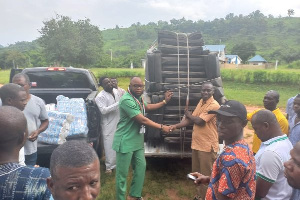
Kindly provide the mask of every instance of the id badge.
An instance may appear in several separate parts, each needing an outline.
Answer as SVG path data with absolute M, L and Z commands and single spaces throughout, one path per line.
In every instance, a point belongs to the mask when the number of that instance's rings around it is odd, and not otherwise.
M 146 126 L 142 125 L 139 132 L 141 134 L 145 134 L 145 127 Z

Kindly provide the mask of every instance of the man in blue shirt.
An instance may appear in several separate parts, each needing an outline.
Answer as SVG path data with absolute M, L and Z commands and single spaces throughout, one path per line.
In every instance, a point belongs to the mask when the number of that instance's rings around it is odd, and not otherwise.
M 50 192 L 47 188 L 46 180 L 50 175 L 49 169 L 43 168 L 35 168 L 27 166 L 23 166 L 18 163 L 19 157 L 19 151 L 23 146 L 27 137 L 27 124 L 26 119 L 23 113 L 18 109 L 14 107 L 8 106 L 0 107 L 0 164 L 0 192 L 2 200 L 21 200 L 19 199 L 28 200 L 32 199 L 39 200 L 48 200 L 50 197 Z

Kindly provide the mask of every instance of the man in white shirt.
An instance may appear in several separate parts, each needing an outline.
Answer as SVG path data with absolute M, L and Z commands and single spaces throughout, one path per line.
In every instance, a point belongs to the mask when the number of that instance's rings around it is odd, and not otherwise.
M 112 144 L 117 125 L 120 118 L 119 113 L 119 104 L 120 96 L 117 90 L 113 88 L 111 81 L 108 77 L 101 77 L 99 81 L 100 86 L 102 86 L 104 90 L 99 93 L 95 99 L 97 105 L 101 113 L 101 124 L 103 140 L 105 153 L 105 157 L 106 173 L 111 173 L 116 166 L 116 152 L 112 148 Z
M 251 121 L 253 129 L 254 129 L 258 137 L 262 142 L 259 150 L 255 156 L 256 164 L 256 174 L 257 176 L 256 193 L 255 197 L 259 199 L 274 200 L 274 199 L 289 200 L 292 194 L 292 189 L 289 185 L 284 175 L 284 163 L 290 159 L 290 151 L 293 147 L 287 136 L 283 134 L 277 121 L 275 115 L 271 111 L 267 110 L 260 110 L 253 116 Z
M 27 121 L 28 137 L 24 146 L 25 158 L 25 164 L 33 166 L 36 165 L 37 157 L 37 139 L 39 134 L 47 129 L 49 123 L 48 116 L 46 110 L 44 101 L 40 98 L 34 95 L 30 94 L 31 83 L 28 76 L 26 74 L 18 73 L 12 78 L 12 82 L 21 86 L 26 91 L 27 99 L 26 98 L 27 103 L 23 111 Z
M 115 78 L 111 78 L 111 81 L 113 88 L 117 89 L 117 90 L 119 94 L 121 98 L 126 92 L 125 90 L 119 87 L 118 86 L 118 80 Z

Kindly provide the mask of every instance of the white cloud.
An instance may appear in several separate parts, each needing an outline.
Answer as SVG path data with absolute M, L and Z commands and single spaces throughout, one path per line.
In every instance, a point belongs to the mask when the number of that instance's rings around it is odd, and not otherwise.
M 275 16 L 287 16 L 287 10 L 291 8 L 295 11 L 295 17 L 300 17 L 300 3 L 296 0 L 275 1 L 273 0 L 186 0 L 94 0 L 86 0 L 82 1 L 76 0 L 20 0 L 0 0 L 0 6 L 1 10 L 0 15 L 0 44 L 5 45 L 21 41 L 31 41 L 39 37 L 38 29 L 44 26 L 42 22 L 55 17 L 55 13 L 71 17 L 74 20 L 89 18 L 92 24 L 99 26 L 101 29 L 106 28 L 112 28 L 117 25 L 127 27 L 134 23 L 139 22 L 145 24 L 149 22 L 156 22 L 160 20 L 169 21 L 174 18 L 179 20 L 183 17 L 190 20 L 196 21 L 201 19 L 206 21 L 224 17 L 230 13 L 247 15 L 255 10 L 259 10 L 265 15 L 271 14 Z

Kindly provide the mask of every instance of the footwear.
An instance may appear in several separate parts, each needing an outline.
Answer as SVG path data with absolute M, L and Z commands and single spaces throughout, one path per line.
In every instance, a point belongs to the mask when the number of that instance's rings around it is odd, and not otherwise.
M 199 196 L 197 195 L 192 199 L 195 200 L 201 200 L 203 199 Z
M 128 196 L 127 200 L 143 200 L 143 197 L 134 197 Z
M 105 174 L 110 174 L 108 175 L 112 174 L 112 170 L 110 169 L 108 170 L 107 171 L 106 169 Z

